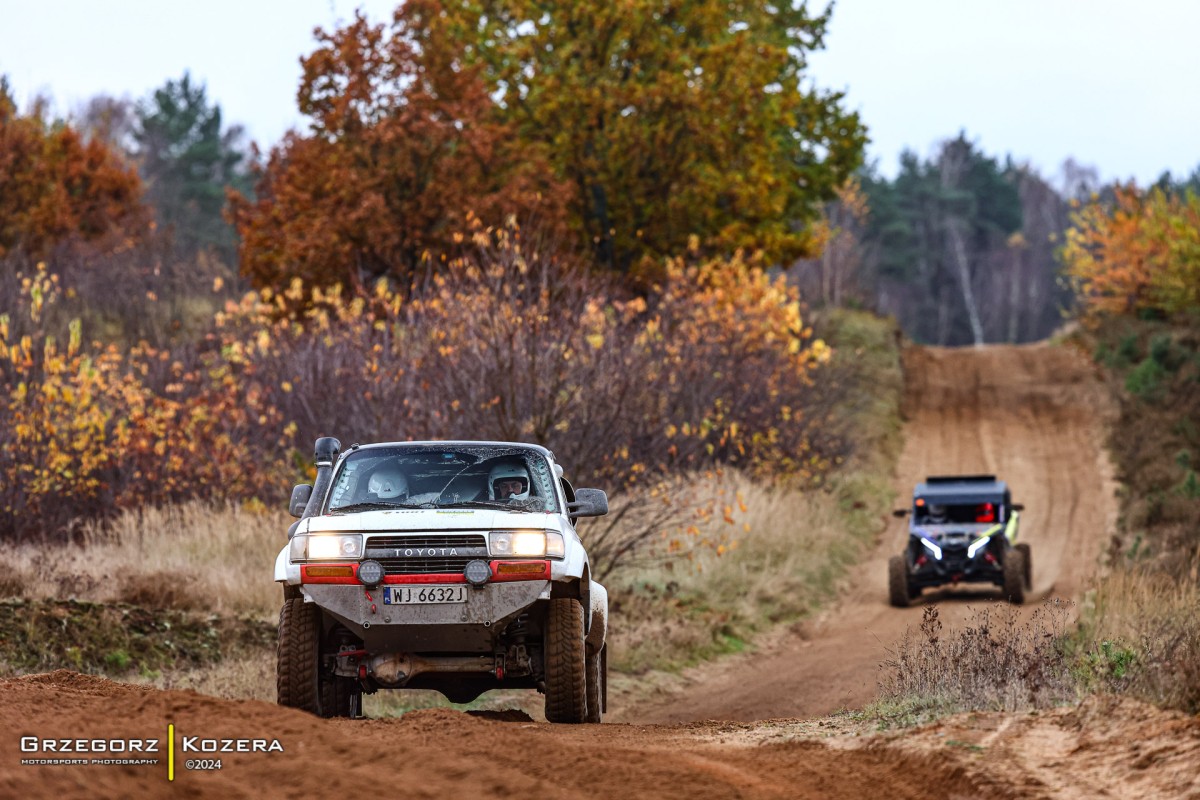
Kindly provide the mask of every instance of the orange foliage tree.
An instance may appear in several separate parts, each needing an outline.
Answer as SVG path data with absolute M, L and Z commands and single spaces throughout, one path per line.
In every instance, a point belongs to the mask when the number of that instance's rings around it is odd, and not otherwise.
M 509 127 L 500 121 L 477 68 L 466 67 L 458 48 L 446 35 L 437 3 L 415 0 L 399 7 L 390 26 L 371 25 L 360 12 L 351 24 L 334 32 L 316 31 L 321 46 L 304 60 L 298 107 L 310 120 L 307 134 L 292 132 L 275 148 L 259 178 L 254 201 L 232 194 L 232 215 L 241 236 L 242 271 L 258 285 L 281 287 L 297 276 L 310 285 L 365 287 L 384 276 L 407 281 L 430 252 L 443 254 L 453 249 L 453 232 L 465 229 L 469 211 L 494 224 L 513 214 L 538 217 L 548 227 L 561 217 L 563 187 L 548 180 L 536 148 L 518 147 Z
M 1200 307 L 1200 198 L 1190 192 L 1182 196 L 1170 194 L 1156 188 L 1145 194 L 1131 186 L 1118 189 L 1111 207 L 1094 200 L 1075 211 L 1060 255 L 1067 273 L 1084 305 L 1085 318 L 1092 319 L 1104 314 L 1133 314 L 1146 311 L 1168 315 Z
M 44 254 L 58 242 L 74 238 L 100 245 L 121 244 L 126 237 L 142 235 L 150 217 L 140 202 L 141 184 L 135 170 L 98 138 L 85 139 L 77 130 L 63 123 L 48 124 L 40 105 L 26 115 L 19 114 L 6 82 L 0 82 L 0 257 L 17 248 L 36 257 Z

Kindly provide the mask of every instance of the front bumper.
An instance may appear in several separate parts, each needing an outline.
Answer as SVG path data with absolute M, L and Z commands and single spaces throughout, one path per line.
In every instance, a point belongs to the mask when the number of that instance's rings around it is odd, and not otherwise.
M 550 580 L 526 580 L 488 583 L 481 587 L 468 587 L 466 603 L 414 605 L 386 605 L 383 601 L 383 587 L 371 589 L 361 584 L 305 584 L 300 589 L 308 600 L 317 604 L 355 635 L 362 639 L 368 652 L 416 652 L 492 653 L 497 639 L 508 623 L 538 602 L 550 597 Z
M 1003 585 L 1003 568 L 994 557 L 989 558 L 991 548 L 985 548 L 973 558 L 967 556 L 967 546 L 955 547 L 944 546 L 941 560 L 928 557 L 920 559 L 910 573 L 910 578 L 913 585 L 923 588 L 944 585 L 948 583 L 988 583 Z

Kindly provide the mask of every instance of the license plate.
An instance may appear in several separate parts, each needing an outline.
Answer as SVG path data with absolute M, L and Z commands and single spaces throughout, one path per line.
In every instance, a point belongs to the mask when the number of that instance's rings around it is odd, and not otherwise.
M 453 586 L 410 586 L 388 587 L 384 597 L 385 604 L 394 605 L 441 604 L 466 603 L 466 584 Z

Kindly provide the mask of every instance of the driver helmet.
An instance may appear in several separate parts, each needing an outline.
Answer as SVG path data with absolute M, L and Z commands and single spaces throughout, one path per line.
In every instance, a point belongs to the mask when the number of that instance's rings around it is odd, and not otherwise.
M 936 524 L 945 522 L 947 515 L 947 509 L 945 505 L 941 504 L 932 503 L 927 506 L 927 518 L 928 522 Z
M 387 466 L 376 470 L 371 476 L 368 482 L 368 492 L 381 499 L 407 499 L 409 492 L 408 482 L 404 474 L 396 467 Z
M 498 500 L 524 500 L 530 496 L 530 480 L 528 471 L 524 465 L 518 462 L 502 462 L 492 467 L 489 473 L 488 482 L 489 499 Z

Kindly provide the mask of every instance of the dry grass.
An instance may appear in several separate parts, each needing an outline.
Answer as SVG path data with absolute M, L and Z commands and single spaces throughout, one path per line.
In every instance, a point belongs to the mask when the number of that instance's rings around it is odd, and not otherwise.
M 932 713 L 940 714 L 971 710 L 1014 710 L 1049 707 L 1075 699 L 1075 686 L 1063 644 L 1068 622 L 1070 603 L 1052 599 L 1034 611 L 1032 617 L 1023 623 L 1019 609 L 1000 603 L 975 612 L 965 628 L 944 630 L 936 606 L 926 607 L 919 631 L 908 630 L 882 666 L 878 702 L 870 713 L 886 722 L 915 722 Z
M 147 607 L 207 611 L 220 614 L 246 614 L 267 619 L 278 615 L 280 590 L 272 580 L 275 557 L 285 543 L 290 517 L 283 513 L 254 511 L 233 505 L 194 502 L 185 505 L 129 512 L 117 517 L 110 531 L 86 530 L 83 545 L 19 546 L 11 551 L 0 579 L 0 594 L 35 599 L 70 599 L 103 602 L 125 602 Z
M 1161 706 L 1180 709 L 1190 713 L 1200 712 L 1200 589 L 1194 577 L 1197 565 L 1193 563 L 1191 580 L 1178 581 L 1165 574 L 1122 569 L 1114 571 L 1103 580 L 1089 599 L 1092 604 L 1075 639 L 1079 676 L 1085 687 L 1094 690 L 1127 692 Z
M 697 522 L 691 546 L 673 555 L 665 543 L 647 565 L 620 573 L 608 584 L 613 607 L 611 663 L 617 668 L 635 673 L 654 668 L 672 668 L 743 648 L 748 637 L 772 624 L 799 619 L 831 596 L 846 566 L 853 562 L 878 525 L 864 515 L 857 525 L 849 518 L 860 511 L 844 501 L 840 492 L 809 491 L 763 486 L 740 473 L 727 471 L 719 479 L 695 476 L 717 500 L 716 508 L 728 511 Z M 881 485 L 877 494 L 878 502 L 887 503 L 891 491 Z
M 162 689 L 180 689 L 193 690 L 202 694 L 229 699 L 245 699 L 258 700 L 274 703 L 276 699 L 276 662 L 274 650 L 265 648 L 257 651 L 246 651 L 201 668 L 189 668 L 125 678 L 133 683 L 150 685 Z

